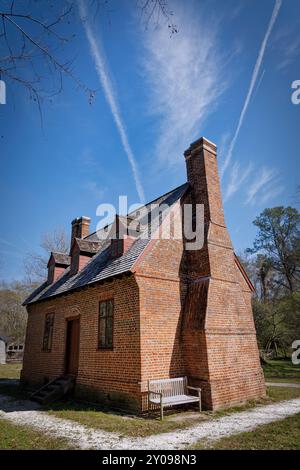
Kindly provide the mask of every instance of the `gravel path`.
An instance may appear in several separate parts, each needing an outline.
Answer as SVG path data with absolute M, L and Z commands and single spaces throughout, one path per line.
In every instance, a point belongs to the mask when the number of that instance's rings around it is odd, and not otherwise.
M 12 401 L 11 397 L 0 395 L 0 417 L 17 425 L 27 425 L 53 436 L 67 438 L 75 446 L 81 449 L 101 449 L 105 450 L 120 449 L 172 450 L 184 449 L 200 440 L 214 441 L 223 437 L 251 430 L 260 425 L 283 419 L 289 416 L 300 412 L 300 398 L 269 405 L 257 407 L 251 410 L 236 413 L 192 426 L 186 429 L 140 438 L 132 438 L 122 437 L 115 433 L 92 429 L 70 420 L 66 420 L 51 416 L 45 412 L 39 410 L 39 406 L 29 401 Z

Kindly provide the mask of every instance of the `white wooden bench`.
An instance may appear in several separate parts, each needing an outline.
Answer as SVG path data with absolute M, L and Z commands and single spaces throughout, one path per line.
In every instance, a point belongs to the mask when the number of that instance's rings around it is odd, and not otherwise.
M 170 379 L 150 380 L 148 382 L 148 411 L 150 408 L 150 403 L 160 406 L 160 411 L 161 419 L 163 419 L 163 411 L 164 407 L 167 407 L 186 403 L 199 402 L 199 410 L 201 413 L 201 388 L 193 387 L 188 385 L 187 377 L 181 377 Z M 193 390 L 197 392 L 197 396 L 189 394 L 189 390 Z

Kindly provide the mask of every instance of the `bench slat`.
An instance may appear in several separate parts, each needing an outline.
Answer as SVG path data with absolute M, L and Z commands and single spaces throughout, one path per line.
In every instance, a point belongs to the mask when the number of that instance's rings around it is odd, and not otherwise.
M 161 402 L 165 405 L 171 405 L 188 403 L 197 402 L 199 401 L 199 398 L 195 396 L 177 395 L 179 396 L 169 397 L 163 397 Z M 160 404 L 160 398 L 152 398 L 150 403 L 159 404 Z

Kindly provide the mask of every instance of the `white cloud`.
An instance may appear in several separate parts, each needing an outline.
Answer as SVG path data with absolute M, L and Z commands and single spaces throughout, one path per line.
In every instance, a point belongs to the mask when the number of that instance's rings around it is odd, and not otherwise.
M 180 25 L 179 32 L 170 37 L 168 30 L 165 25 L 143 35 L 146 51 L 143 64 L 143 69 L 149 82 L 151 111 L 159 117 L 158 134 L 158 140 L 154 151 L 161 162 L 172 165 L 178 162 L 188 144 L 201 135 L 201 127 L 207 117 L 218 106 L 218 99 L 224 91 L 227 85 L 225 78 L 224 69 L 226 58 L 221 55 L 217 35 L 219 27 L 216 20 L 210 21 L 207 15 L 197 15 L 197 20 L 187 5 L 177 2 L 173 8 L 176 16 L 176 24 Z
M 282 0 L 276 0 L 271 17 L 270 21 L 267 28 L 264 38 L 262 42 L 252 75 L 247 95 L 243 106 L 235 132 L 229 147 L 228 152 L 224 160 L 223 164 L 221 168 L 221 176 L 223 176 L 231 161 L 234 148 L 246 114 L 252 95 L 259 73 L 269 39 L 271 33 L 280 10 Z
M 18 249 L 17 245 L 5 239 L 1 238 L 0 239 L 0 243 L 3 244 L 7 245 L 15 249 Z
M 80 163 L 88 167 L 92 167 L 96 166 L 97 163 L 92 150 L 90 147 L 84 147 L 83 151 L 82 152 L 79 157 L 79 159 Z
M 235 162 L 231 167 L 229 181 L 226 188 L 224 196 L 224 202 L 225 202 L 231 198 L 242 186 L 248 178 L 252 171 L 253 167 L 252 163 L 250 162 L 246 168 L 241 168 L 239 163 Z
M 282 185 L 278 185 L 276 183 L 273 187 L 273 185 L 268 188 L 265 188 L 265 190 L 260 199 L 260 201 L 263 205 L 264 204 L 269 201 L 270 201 L 279 195 L 284 191 L 284 187 Z
M 300 53 L 300 38 L 299 38 L 287 43 L 283 44 L 281 48 L 282 60 L 279 62 L 278 67 L 279 70 L 282 70 L 286 68 L 291 64 L 292 64 L 297 57 L 299 57 Z
M 0 249 L 0 252 L 5 255 L 7 255 L 11 257 L 11 256 L 22 259 L 24 258 L 24 255 L 22 255 L 13 251 L 6 250 Z
M 278 180 L 277 178 L 278 174 L 276 170 L 272 168 L 262 167 L 257 174 L 255 178 L 249 186 L 247 192 L 246 204 L 250 204 L 253 205 L 257 203 L 263 203 L 272 198 L 275 194 L 275 190 L 280 188 L 280 193 L 282 189 L 278 184 Z
M 127 156 L 132 172 L 136 187 L 137 192 L 142 203 L 145 203 L 145 197 L 138 170 L 135 158 L 130 145 L 129 142 L 125 126 L 122 119 L 116 95 L 110 79 L 107 66 L 105 62 L 105 56 L 101 43 L 88 19 L 84 0 L 78 0 L 80 15 L 90 47 L 91 55 L 94 61 L 96 70 L 106 98 L 115 122 L 115 124 L 119 133 L 123 148 Z
M 89 181 L 84 185 L 84 189 L 88 190 L 95 198 L 99 200 L 103 199 L 103 197 L 107 189 L 100 186 L 94 181 Z
M 300 53 L 300 38 L 299 34 L 300 22 L 298 17 L 295 15 L 292 17 L 290 17 L 288 23 L 284 24 L 276 33 L 273 38 L 272 45 L 277 54 L 276 55 L 278 59 L 277 69 L 281 70 L 285 69 L 295 61 L 299 57 Z
M 254 100 L 259 90 L 263 80 L 265 73 L 266 70 L 264 69 L 262 72 L 255 89 L 253 93 L 253 100 Z

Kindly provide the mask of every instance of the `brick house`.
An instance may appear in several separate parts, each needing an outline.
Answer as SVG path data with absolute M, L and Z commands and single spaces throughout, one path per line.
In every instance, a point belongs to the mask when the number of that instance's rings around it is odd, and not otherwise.
M 183 204 L 204 204 L 204 246 L 197 250 L 186 250 L 184 241 L 177 239 L 151 239 L 129 234 L 99 241 L 99 232 L 89 233 L 90 218 L 82 217 L 72 221 L 72 230 L 70 255 L 51 253 L 48 265 L 48 279 L 25 302 L 29 314 L 23 368 L 21 376 L 23 381 L 35 386 L 63 374 L 76 375 L 75 395 L 139 410 L 147 408 L 147 380 L 187 375 L 191 384 L 201 386 L 203 393 L 203 406 L 208 409 L 215 409 L 265 395 L 265 385 L 261 369 L 251 306 L 252 285 L 234 252 L 224 219 L 217 165 L 216 146 L 203 137 L 192 144 L 185 153 L 188 182 L 151 202 L 168 205 L 173 218 L 181 217 Z M 165 217 L 159 219 L 160 228 L 164 227 Z M 134 223 L 136 214 L 129 214 L 128 218 Z M 116 217 L 115 226 L 122 222 L 121 217 Z

